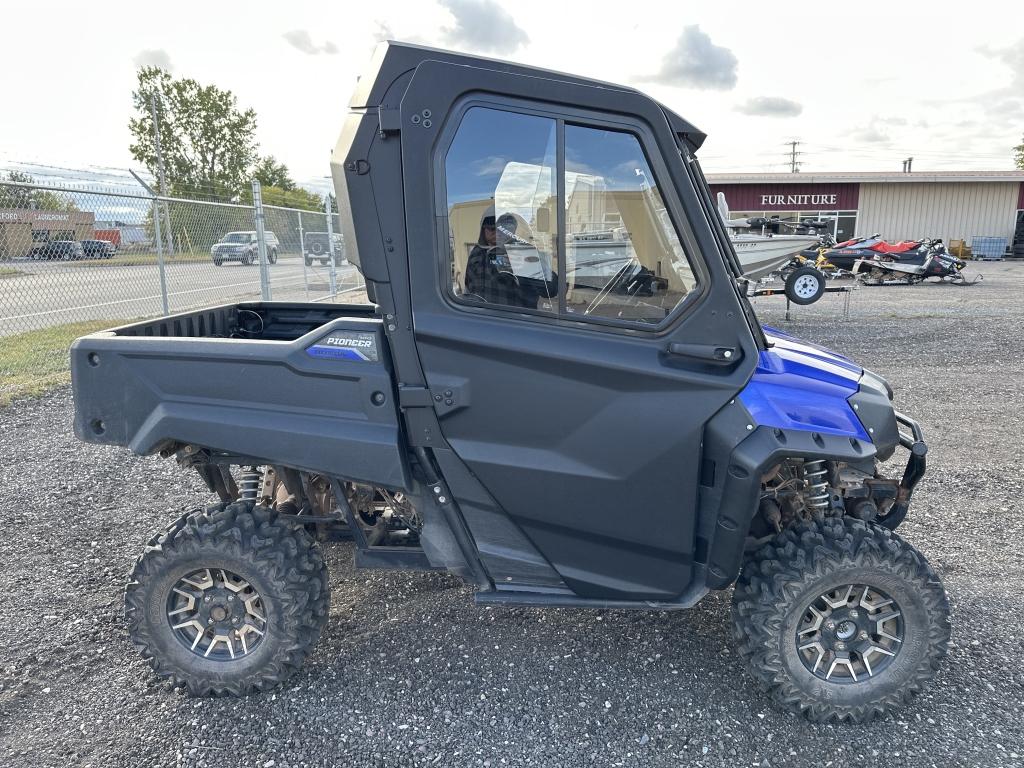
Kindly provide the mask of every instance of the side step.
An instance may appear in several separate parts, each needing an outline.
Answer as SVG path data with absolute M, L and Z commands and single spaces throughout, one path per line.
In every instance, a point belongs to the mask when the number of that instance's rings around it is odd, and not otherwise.
M 412 547 L 375 546 L 367 549 L 355 549 L 355 567 L 362 569 L 405 570 L 445 570 L 431 565 L 423 550 L 418 547 Z
M 586 598 L 563 592 L 550 593 L 504 590 L 474 593 L 475 604 L 485 606 L 577 608 L 638 610 L 677 610 L 690 608 L 706 595 L 709 590 L 703 586 L 690 588 L 680 596 L 669 601 Z

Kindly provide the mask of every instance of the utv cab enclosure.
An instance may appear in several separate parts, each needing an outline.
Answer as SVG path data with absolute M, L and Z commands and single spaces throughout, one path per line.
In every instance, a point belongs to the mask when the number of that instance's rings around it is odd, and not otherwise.
M 162 455 L 198 472 L 219 501 L 185 515 L 148 543 L 127 584 L 126 615 L 133 640 L 158 673 L 196 693 L 245 693 L 273 686 L 298 668 L 326 621 L 328 586 L 320 542 L 350 535 L 358 567 L 448 569 L 470 583 L 480 604 L 625 609 L 683 609 L 732 584 L 737 653 L 777 701 L 814 719 L 866 720 L 910 699 L 933 674 L 949 640 L 948 607 L 941 584 L 923 557 L 895 534 L 925 467 L 926 449 L 917 423 L 895 412 L 888 383 L 840 355 L 759 326 L 746 299 L 740 270 L 695 158 L 705 134 L 664 106 L 632 89 L 521 65 L 388 42 L 358 84 L 332 163 L 347 257 L 364 275 L 371 305 L 253 303 L 222 306 L 88 335 L 71 348 L 77 434 L 82 440 Z M 905 469 L 887 478 L 878 465 L 899 451 Z

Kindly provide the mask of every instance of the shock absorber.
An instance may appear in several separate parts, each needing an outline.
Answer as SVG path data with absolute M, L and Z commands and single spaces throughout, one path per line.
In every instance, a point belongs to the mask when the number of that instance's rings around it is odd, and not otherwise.
M 255 466 L 242 468 L 238 484 L 239 492 L 239 500 L 255 502 L 259 500 L 260 490 L 262 482 L 263 474 L 259 467 Z
M 805 485 L 803 496 L 806 507 L 812 511 L 822 512 L 827 511 L 830 494 L 828 487 L 828 468 L 825 460 L 806 461 L 803 466 L 803 470 Z

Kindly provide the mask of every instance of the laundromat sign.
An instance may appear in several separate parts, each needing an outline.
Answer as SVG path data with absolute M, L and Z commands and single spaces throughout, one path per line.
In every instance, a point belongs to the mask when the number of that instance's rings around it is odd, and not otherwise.
M 858 209 L 859 193 L 859 184 L 717 184 L 711 183 L 712 194 L 723 191 L 731 211 L 740 212 L 779 211 L 825 211 L 854 210 Z

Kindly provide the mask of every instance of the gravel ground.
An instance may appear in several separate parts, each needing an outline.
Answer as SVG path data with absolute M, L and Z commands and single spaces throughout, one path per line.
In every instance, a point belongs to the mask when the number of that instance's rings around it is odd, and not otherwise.
M 945 581 L 953 608 L 954 644 L 938 679 L 910 709 L 866 727 L 817 726 L 773 709 L 741 668 L 729 639 L 728 594 L 714 594 L 690 612 L 658 613 L 474 608 L 468 590 L 446 575 L 352 571 L 349 544 L 329 549 L 333 595 L 329 628 L 301 674 L 277 691 L 241 700 L 196 700 L 164 687 L 131 648 L 121 618 L 122 581 L 147 536 L 206 495 L 171 462 L 76 443 L 70 430 L 71 402 L 68 390 L 0 411 L 0 487 L 4 535 L 0 540 L 0 765 L 379 766 L 597 765 L 1004 766 L 1024 764 L 1024 619 L 1020 453 L 1024 450 L 1020 414 L 1024 368 L 1024 264 L 981 264 L 987 280 L 973 288 L 933 285 L 860 289 L 852 297 L 849 319 L 842 319 L 842 296 L 829 296 L 784 322 L 781 298 L 758 300 L 762 320 L 843 351 L 889 378 L 901 408 L 921 420 L 931 447 L 930 468 L 901 533 L 925 553 Z

